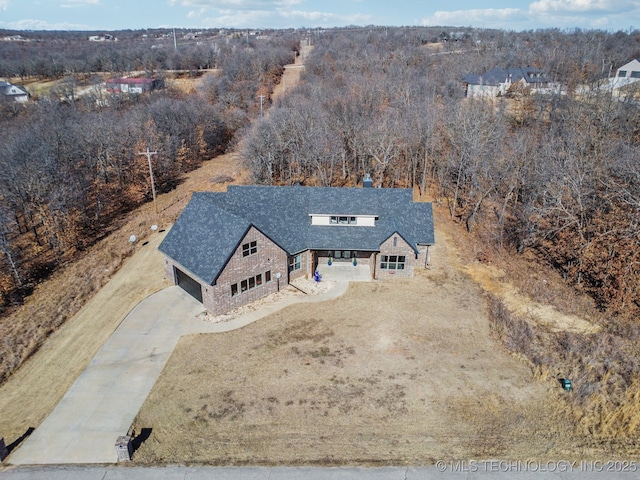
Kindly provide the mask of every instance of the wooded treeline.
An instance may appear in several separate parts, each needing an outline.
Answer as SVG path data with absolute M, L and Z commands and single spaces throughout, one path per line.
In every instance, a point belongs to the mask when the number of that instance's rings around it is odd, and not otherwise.
M 138 96 L 98 93 L 76 97 L 65 92 L 5 112 L 0 121 L 0 245 L 2 268 L 0 275 L 0 311 L 28 295 L 35 283 L 116 228 L 114 219 L 151 198 L 148 162 L 146 156 L 140 155 L 147 147 L 158 153 L 152 159 L 156 187 L 160 192 L 170 190 L 182 173 L 193 169 L 204 160 L 224 151 L 237 135 L 260 110 L 259 94 L 269 95 L 281 75 L 284 65 L 292 61 L 296 39 L 284 36 L 248 47 L 243 39 L 229 43 L 218 59 L 223 72 L 205 77 L 196 91 L 189 94 L 169 88 Z M 73 88 L 74 79 L 70 78 L 68 87 Z
M 425 45 L 416 33 L 388 29 L 319 36 L 303 73 L 303 84 L 260 120 L 244 139 L 242 152 L 257 182 L 281 184 L 358 185 L 364 173 L 371 173 L 376 186 L 419 187 L 421 191 L 432 190 L 449 206 L 451 217 L 464 222 L 470 231 L 479 223 L 491 232 L 495 245 L 519 252 L 529 249 L 566 276 L 567 280 L 592 295 L 602 309 L 631 315 L 640 305 L 640 232 L 639 228 L 640 180 L 637 163 L 640 152 L 640 120 L 637 101 L 631 94 L 622 102 L 606 90 L 576 94 L 577 85 L 592 85 L 640 53 L 640 33 L 573 32 L 486 32 L 485 38 L 446 44 L 441 51 Z M 533 65 L 544 70 L 554 80 L 570 86 L 567 95 L 531 95 L 525 91 L 511 91 L 507 98 L 488 101 L 464 99 L 464 88 L 460 80 L 465 73 L 480 73 L 497 65 L 503 68 Z
M 220 35 L 211 31 L 204 31 L 199 38 L 184 39 L 185 30 L 177 30 L 177 50 L 170 30 L 135 30 L 109 33 L 119 41 L 92 42 L 87 39 L 98 32 L 6 32 L 24 36 L 26 41 L 0 41 L 0 77 L 35 77 L 43 79 L 61 78 L 70 74 L 78 75 L 85 74 L 88 81 L 93 73 L 111 73 L 115 75 L 135 71 L 157 72 L 164 70 L 185 70 L 196 72 L 203 69 L 224 68 L 233 57 L 236 50 L 242 47 L 259 48 L 264 56 L 270 53 L 264 46 L 272 46 L 271 54 L 276 54 L 282 46 L 295 51 L 298 47 L 297 36 L 283 32 L 273 32 L 257 40 L 256 35 L 249 36 L 242 33 Z

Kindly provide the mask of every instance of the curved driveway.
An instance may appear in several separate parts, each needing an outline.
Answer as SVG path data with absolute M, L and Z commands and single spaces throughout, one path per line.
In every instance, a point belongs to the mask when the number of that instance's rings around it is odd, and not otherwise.
M 186 334 L 230 331 L 242 327 L 293 303 L 323 301 L 342 295 L 348 287 L 348 282 L 338 282 L 334 288 L 322 295 L 303 297 L 288 297 L 228 322 L 213 324 L 195 318 L 204 307 L 180 288 L 175 286 L 153 294 L 133 309 L 99 351 L 86 369 L 78 378 L 53 411 L 23 444 L 5 462 L 15 465 L 65 464 L 96 464 L 115 463 L 117 459 L 115 444 L 118 436 L 125 435 L 160 374 L 180 337 Z

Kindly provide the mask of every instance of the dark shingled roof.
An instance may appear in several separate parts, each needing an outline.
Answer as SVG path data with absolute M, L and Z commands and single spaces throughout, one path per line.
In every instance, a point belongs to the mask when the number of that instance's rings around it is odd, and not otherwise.
M 230 186 L 226 193 L 204 192 L 196 193 L 159 247 L 162 252 L 209 284 L 213 284 L 242 239 L 252 225 L 281 247 L 290 255 L 307 250 L 345 250 L 378 251 L 382 243 L 397 231 L 415 250 L 418 245 L 434 243 L 432 207 L 430 203 L 414 203 L 411 189 L 344 188 L 314 187 Z M 376 227 L 340 226 L 312 226 L 310 214 L 341 215 L 377 215 Z
M 495 67 L 483 74 L 467 74 L 463 76 L 462 81 L 469 84 L 478 85 L 497 86 L 502 83 L 505 83 L 509 75 L 513 84 L 523 78 L 528 83 L 548 83 L 549 81 L 543 71 L 532 67 L 515 68 L 511 68 L 504 70 L 498 67 Z

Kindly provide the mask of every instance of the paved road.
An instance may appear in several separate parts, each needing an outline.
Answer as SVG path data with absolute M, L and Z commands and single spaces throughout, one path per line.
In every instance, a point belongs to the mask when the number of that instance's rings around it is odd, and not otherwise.
M 591 472 L 588 465 L 583 468 L 564 463 L 552 464 L 514 464 L 496 461 L 469 465 L 449 464 L 446 469 L 441 467 L 377 468 L 348 468 L 276 467 L 272 468 L 216 467 L 156 467 L 150 468 L 132 467 L 22 467 L 1 472 L 3 480 L 30 480 L 34 479 L 61 480 L 206 480 L 347 480 L 425 480 L 438 479 L 442 480 L 511 479 L 528 480 L 532 479 L 591 480 L 604 478 L 618 480 L 637 480 L 640 476 L 639 472 L 602 472 L 597 470 L 607 469 L 607 464 L 593 465 Z M 611 464 L 612 470 L 616 469 L 615 464 Z M 464 471 L 458 471 L 462 466 Z

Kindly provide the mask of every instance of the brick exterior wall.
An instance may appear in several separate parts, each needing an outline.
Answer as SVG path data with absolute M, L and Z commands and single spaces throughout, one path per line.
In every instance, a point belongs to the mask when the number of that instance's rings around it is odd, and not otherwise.
M 415 252 L 407 242 L 399 235 L 396 233 L 392 235 L 381 245 L 380 252 L 376 257 L 376 262 L 375 279 L 382 279 L 398 277 L 412 277 L 414 268 L 416 261 L 416 256 Z M 405 266 L 404 270 L 386 270 L 381 269 L 381 258 L 386 255 L 405 255 Z M 396 245 L 394 248 L 394 239 L 396 239 Z
M 311 278 L 313 274 L 314 266 L 312 260 L 312 251 L 308 250 L 301 253 L 301 268 L 297 270 L 289 272 L 289 281 L 304 277 Z M 290 257 L 291 260 L 294 257 Z
M 288 257 L 286 252 L 253 227 L 251 227 L 228 262 L 215 285 L 203 288 L 203 302 L 206 309 L 214 315 L 226 312 L 252 302 L 277 291 L 278 287 L 277 273 L 282 274 L 279 282 L 281 288 L 288 284 Z M 232 297 L 231 290 L 231 285 L 237 283 L 240 291 L 240 282 L 261 273 L 263 277 L 263 284 Z M 243 258 L 242 245 L 253 241 L 257 241 L 257 253 Z M 265 282 L 264 273 L 271 271 L 271 282 Z
M 279 282 L 281 288 L 288 284 L 288 257 L 286 252 L 253 227 L 251 227 L 230 259 L 214 285 L 208 285 L 170 258 L 165 255 L 164 260 L 165 274 L 172 283 L 176 283 L 174 267 L 179 269 L 201 283 L 204 307 L 213 315 L 221 314 L 238 307 L 245 305 L 277 291 L 278 285 L 277 273 L 282 274 Z M 240 293 L 240 282 L 262 274 L 262 285 Z M 257 250 L 255 254 L 243 257 L 242 245 L 253 241 L 257 241 Z M 238 295 L 231 297 L 231 285 L 238 283 Z M 271 271 L 271 281 L 266 283 L 264 273 Z

